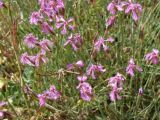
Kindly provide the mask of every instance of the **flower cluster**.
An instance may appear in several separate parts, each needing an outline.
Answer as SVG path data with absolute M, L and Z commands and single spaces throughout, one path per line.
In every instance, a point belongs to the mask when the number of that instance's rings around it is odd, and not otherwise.
M 45 90 L 42 94 L 38 94 L 39 104 L 40 106 L 44 106 L 46 103 L 47 98 L 49 100 L 56 100 L 60 98 L 61 94 L 59 91 L 57 91 L 55 86 L 53 85 L 49 87 L 51 88 L 50 89 L 46 91 Z
M 52 23 L 55 23 L 55 28 L 60 29 L 61 35 L 70 35 L 66 36 L 67 40 L 64 44 L 64 47 L 68 46 L 72 47 L 74 51 L 78 51 L 81 47 L 83 43 L 83 37 L 78 33 L 72 33 L 68 34 L 69 30 L 74 31 L 75 27 L 73 24 L 74 21 L 73 18 L 69 18 L 65 19 L 64 15 L 64 11 L 65 7 L 62 0 L 39 0 L 40 10 L 32 13 L 30 17 L 30 23 L 36 25 L 40 25 L 41 29 L 43 33 L 48 34 L 56 35 L 54 30 L 54 26 L 52 26 Z M 76 70 L 80 71 L 77 77 L 79 83 L 77 87 L 80 93 L 80 97 L 85 101 L 91 101 L 93 94 L 92 86 L 87 82 L 86 82 L 89 77 L 93 79 L 97 79 L 101 74 L 106 72 L 106 69 L 100 64 L 90 64 L 84 74 L 82 71 L 82 69 L 85 65 L 81 59 L 77 61 L 67 65 L 67 70 L 65 71 L 72 70 Z M 29 55 L 26 51 L 21 57 L 21 61 L 23 64 L 27 64 L 31 66 L 35 66 L 38 67 L 41 63 L 45 63 L 49 60 L 46 57 L 47 52 L 50 52 L 53 44 L 50 40 L 44 39 L 39 42 L 37 38 L 31 33 L 25 37 L 24 42 L 28 48 L 36 48 L 36 47 L 40 48 L 40 52 L 34 56 Z M 126 2 L 119 0 L 114 0 L 107 6 L 107 10 L 109 11 L 111 15 L 106 23 L 107 28 L 115 24 L 117 13 L 123 11 L 127 14 L 132 14 L 133 21 L 138 21 L 139 17 L 142 12 L 142 7 L 140 4 L 134 3 L 130 0 Z M 109 95 L 111 101 L 121 100 L 120 94 L 123 89 L 124 77 L 122 74 L 118 73 L 113 77 L 109 78 L 108 84 L 111 88 Z M 40 106 L 44 106 L 47 100 L 56 100 L 61 97 L 61 93 L 57 91 L 54 85 L 49 88 L 49 90 L 45 91 L 41 94 L 38 95 L 39 102 Z M 94 41 L 93 51 L 97 53 L 102 50 L 106 53 L 110 50 L 106 42 L 111 43 L 115 40 L 111 37 L 105 40 L 103 37 L 100 37 Z M 136 71 L 142 72 L 142 68 L 138 66 L 135 62 L 133 58 L 131 58 L 128 65 L 126 69 L 126 73 L 132 77 L 133 77 Z M 146 61 L 150 61 L 154 64 L 158 64 L 159 58 L 159 51 L 155 49 L 150 53 L 145 56 Z M 141 87 L 139 90 L 139 95 L 143 94 L 143 90 Z
M 119 73 L 118 73 L 113 77 L 109 78 L 108 84 L 111 88 L 112 90 L 109 94 L 110 100 L 113 101 L 120 100 L 121 98 L 121 96 L 119 95 L 123 88 L 123 83 L 125 79 L 124 79 L 123 75 L 122 75 Z
M 47 51 L 51 51 L 51 47 L 53 46 L 53 42 L 49 41 L 50 40 L 45 39 L 39 42 L 38 43 L 38 39 L 34 36 L 32 35 L 34 34 L 30 34 L 26 36 L 24 40 L 24 43 L 30 48 L 38 47 L 40 48 L 40 52 L 36 55 L 32 56 L 27 54 L 29 53 L 26 52 L 21 55 L 21 56 L 20 60 L 22 64 L 27 64 L 27 65 L 39 67 L 41 63 L 47 63 L 48 59 L 47 57 L 46 59 L 46 53 Z
M 108 4 L 107 9 L 110 13 L 111 15 L 106 22 L 106 27 L 112 26 L 115 22 L 116 18 L 116 15 L 119 10 L 120 12 L 123 11 L 126 13 L 124 14 L 132 14 L 132 17 L 135 22 L 139 20 L 140 15 L 142 12 L 142 7 L 141 5 L 137 3 L 133 3 L 132 0 L 127 1 L 129 2 L 120 1 L 122 0 L 117 1 L 113 0 L 112 2 Z

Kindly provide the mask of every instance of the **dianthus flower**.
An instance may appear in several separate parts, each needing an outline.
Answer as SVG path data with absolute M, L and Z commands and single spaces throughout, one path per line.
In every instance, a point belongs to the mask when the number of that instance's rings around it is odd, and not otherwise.
M 77 68 L 81 68 L 84 67 L 84 62 L 81 60 L 78 61 L 74 63 L 72 63 L 67 65 L 67 69 L 70 70 Z
M 146 61 L 151 61 L 152 64 L 158 64 L 159 60 L 159 50 L 157 49 L 153 49 L 152 52 L 151 52 L 146 55 L 145 56 Z
M 20 60 L 21 63 L 23 64 L 27 64 L 31 66 L 35 66 L 34 62 L 35 64 L 35 56 L 29 56 L 27 52 L 26 52 L 22 54 Z
M 139 18 L 141 13 L 142 13 L 142 6 L 140 4 L 136 3 L 134 3 L 130 0 L 128 1 L 130 2 L 125 2 L 124 7 L 126 7 L 125 12 L 126 14 L 130 14 L 131 12 L 132 16 L 132 17 L 134 21 L 138 21 Z
M 119 95 L 123 87 L 124 77 L 119 73 L 118 73 L 113 77 L 109 78 L 108 84 L 111 88 L 111 92 L 109 94 L 110 100 L 113 101 L 120 100 L 121 98 L 121 96 Z
M 67 28 L 71 29 L 69 30 L 74 30 L 74 26 L 70 23 L 73 23 L 73 18 L 68 18 L 70 19 L 66 20 L 61 16 L 57 16 L 56 19 L 56 27 L 57 29 L 62 28 L 61 33 L 63 35 L 65 35 L 67 32 Z
M 118 12 L 116 11 L 123 11 L 123 8 L 121 4 L 119 3 L 121 2 L 117 2 L 113 1 L 112 2 L 108 4 L 107 9 L 110 13 L 110 14 L 114 15 Z
M 42 41 L 38 43 L 41 49 L 41 53 L 44 54 L 47 52 L 45 51 L 51 51 L 51 47 L 53 46 L 53 42 L 49 41 L 51 40 L 46 39 L 42 40 Z
M 77 78 L 79 82 L 83 82 L 87 80 L 87 76 L 85 75 L 81 75 L 83 76 L 78 76 Z
M 91 64 L 87 70 L 87 75 L 91 76 L 94 80 L 95 79 L 98 77 L 99 73 L 103 73 L 107 70 L 106 69 L 105 70 L 101 64 L 96 65 L 92 64 L 92 66 Z
M 39 64 L 46 63 L 48 62 L 48 57 L 47 59 L 44 53 L 38 53 L 35 57 L 34 61 L 35 59 L 35 66 L 38 67 L 41 65 Z
M 46 34 L 50 34 L 50 33 L 54 34 L 54 32 L 53 27 L 46 22 L 42 22 L 41 25 L 42 32 Z
M 126 73 L 130 75 L 132 78 L 134 75 L 135 70 L 139 71 L 137 72 L 142 72 L 143 71 L 141 67 L 137 66 L 134 61 L 133 58 L 131 58 L 128 65 L 126 69 Z
M 26 35 L 24 39 L 24 43 L 30 48 L 34 48 L 35 46 L 38 42 L 37 41 L 38 39 L 31 33 L 27 35 Z
M 79 89 L 81 98 L 85 101 L 90 101 L 93 95 L 92 90 L 92 88 L 90 84 L 86 82 L 80 82 L 78 86 L 77 85 L 77 89 Z
M 143 95 L 143 88 L 141 87 L 140 86 L 138 94 L 141 96 Z
M 82 46 L 82 42 L 83 42 L 80 34 L 71 35 L 73 34 L 71 34 L 68 38 L 64 45 L 65 48 L 69 43 L 71 45 L 74 51 L 76 51 Z
M 105 41 L 104 38 L 100 37 L 94 44 L 94 50 L 95 52 L 99 52 L 101 49 L 102 47 L 103 49 L 106 53 L 109 49 L 107 45 L 105 45 Z
M 61 94 L 59 91 L 58 92 L 56 88 L 53 84 L 51 87 L 50 85 L 50 89 L 46 91 L 45 90 L 42 94 L 38 94 L 39 104 L 40 106 L 44 106 L 46 104 L 46 100 L 56 100 L 60 98 Z
M 39 21 L 40 22 L 41 22 L 43 17 L 42 16 L 40 13 L 41 12 L 33 12 L 30 17 L 30 23 L 33 24 L 37 25 Z
M 40 7 L 40 11 L 48 16 L 48 17 L 52 22 L 52 18 L 53 19 L 55 15 L 59 14 L 61 10 L 63 11 L 65 7 L 63 1 L 61 0 L 39 0 Z

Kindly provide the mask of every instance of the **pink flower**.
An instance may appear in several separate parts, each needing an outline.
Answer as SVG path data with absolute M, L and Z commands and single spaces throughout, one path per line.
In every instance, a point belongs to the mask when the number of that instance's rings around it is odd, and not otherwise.
M 121 98 L 121 96 L 119 94 L 121 90 L 121 89 L 114 88 L 110 93 L 109 96 L 111 101 L 114 101 L 122 99 Z
M 110 14 L 115 15 L 117 11 L 123 11 L 123 9 L 121 5 L 122 4 L 117 3 L 113 1 L 114 2 L 109 3 L 109 6 L 108 4 L 107 9 L 110 13 Z
M 39 21 L 40 22 L 41 21 L 43 17 L 41 16 L 40 12 L 33 12 L 30 17 L 30 23 L 33 24 L 37 25 Z
M 39 42 L 39 45 L 41 49 L 41 53 L 44 54 L 47 52 L 45 51 L 51 51 L 51 47 L 53 46 L 53 42 L 50 41 L 46 39 L 42 40 L 44 41 Z
M 107 19 L 109 20 L 106 20 L 106 27 L 109 27 L 114 25 L 115 24 L 116 16 L 111 16 Z
M 4 3 L 3 4 L 2 0 L 0 0 L 0 8 L 6 7 Z
M 5 106 L 9 104 L 8 103 L 3 101 L 0 101 L 0 108 Z
M 72 47 L 74 51 L 76 51 L 82 46 L 82 42 L 83 42 L 81 37 L 80 34 L 71 35 L 73 34 L 71 34 L 68 38 L 64 45 L 64 47 L 65 47 L 70 44 Z
M 83 67 L 84 67 L 84 62 L 81 60 L 80 60 L 76 62 L 71 64 L 68 64 L 67 67 L 68 70 L 72 70 L 76 68 L 80 68 L 79 69 Z
M 50 86 L 50 89 L 49 90 L 44 92 L 44 94 L 45 94 L 47 99 L 54 100 L 56 100 L 60 98 L 61 94 L 59 91 L 57 91 L 55 86 L 54 85 Z
M 146 61 L 151 61 L 152 64 L 158 64 L 159 60 L 159 50 L 155 49 L 153 49 L 152 52 L 151 52 L 146 55 L 145 56 Z
M 119 73 L 118 73 L 113 77 L 109 78 L 109 80 L 108 84 L 111 88 L 112 89 L 110 93 L 109 94 L 110 100 L 113 101 L 120 100 L 121 98 L 121 96 L 119 94 L 122 89 L 124 80 L 125 80 L 123 76 L 124 75 L 122 75 Z
M 77 78 L 79 82 L 83 82 L 87 80 L 87 76 L 85 75 L 81 75 L 83 76 L 78 76 Z
M 43 53 L 40 53 L 36 55 L 35 58 L 35 66 L 38 67 L 41 65 L 39 64 L 46 63 L 48 62 L 48 57 L 47 59 Z
M 143 95 L 143 88 L 141 87 L 140 86 L 138 94 L 141 96 Z
M 75 65 L 75 66 L 80 68 L 84 67 L 84 62 L 81 60 L 80 60 L 76 62 Z
M 101 49 L 102 47 L 105 52 L 106 52 L 110 49 L 105 45 L 104 41 L 105 42 L 104 38 L 100 37 L 94 44 L 94 51 L 99 52 Z
M 74 30 L 74 26 L 70 24 L 73 22 L 73 18 L 68 18 L 70 19 L 66 20 L 61 16 L 57 16 L 56 19 L 56 27 L 57 29 L 62 28 L 61 34 L 64 35 L 67 33 L 67 28 L 71 29 L 69 30 Z
M 137 72 L 142 72 L 143 71 L 141 67 L 137 66 L 134 61 L 132 57 L 129 62 L 129 64 L 126 69 L 126 73 L 130 75 L 132 78 L 134 75 L 135 70 L 139 71 Z
M 78 84 L 77 89 L 79 89 L 81 98 L 85 101 L 90 101 L 93 95 L 92 90 L 92 88 L 90 84 L 86 82 L 81 82 L 83 83 L 79 83 L 79 86 Z
M 112 43 L 114 42 L 114 39 L 111 37 L 110 37 L 105 41 Z
M 124 78 L 120 73 L 118 73 L 113 77 L 109 78 L 109 82 L 108 83 L 111 88 L 112 86 L 112 89 L 117 88 L 121 88 L 123 84 Z
M 4 112 L 2 111 L 0 111 L 0 120 L 3 120 L 4 116 Z
M 134 21 L 138 21 L 139 17 L 142 12 L 142 6 L 140 4 L 136 4 L 134 3 L 130 0 L 129 1 L 129 2 L 123 5 L 127 7 L 125 10 L 126 15 L 127 14 L 131 13 L 132 15 L 132 17 Z
M 35 57 L 33 56 L 29 56 L 27 52 L 26 52 L 22 54 L 20 60 L 21 63 L 23 64 L 27 64 L 31 66 L 35 66 L 34 63 Z
M 99 73 L 103 73 L 107 70 L 102 68 L 104 67 L 100 64 L 98 65 L 92 65 L 94 64 L 90 65 L 88 69 L 87 70 L 87 75 L 91 76 L 94 80 L 95 79 L 98 77 Z
M 51 33 L 54 34 L 54 31 L 52 26 L 51 26 L 46 22 L 42 22 L 41 26 L 42 30 L 43 33 L 47 34 Z
M 46 103 L 46 96 L 43 94 L 38 94 L 39 104 L 42 108 L 43 105 L 44 107 Z
M 57 14 L 59 14 L 60 10 L 63 10 L 64 8 L 64 4 L 62 0 L 39 0 L 40 8 L 40 10 L 44 13 L 51 19 Z
M 38 39 L 31 33 L 27 35 L 26 35 L 24 39 L 24 43 L 30 48 L 34 48 L 35 46 L 38 42 L 37 41 Z
M 49 87 L 51 88 L 50 89 L 46 91 L 43 92 L 43 94 L 38 94 L 38 97 L 40 106 L 44 106 L 46 103 L 46 101 L 47 99 L 52 100 L 56 100 L 60 98 L 61 94 L 59 91 L 57 91 L 55 86 L 53 85 Z

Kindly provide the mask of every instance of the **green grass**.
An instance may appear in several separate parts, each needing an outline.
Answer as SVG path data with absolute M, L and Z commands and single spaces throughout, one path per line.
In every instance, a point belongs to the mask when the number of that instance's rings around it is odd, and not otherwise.
M 33 11 L 38 10 L 38 5 L 37 0 L 6 0 L 7 9 L 1 9 L 0 14 L 0 80 L 2 84 L 2 88 L 0 85 L 0 101 L 8 101 L 9 105 L 5 109 L 13 114 L 13 119 L 27 120 L 31 119 L 44 120 L 52 119 L 63 120 L 107 120 L 156 120 L 160 119 L 160 64 L 156 65 L 147 65 L 144 59 L 144 55 L 149 52 L 154 48 L 160 49 L 160 1 L 152 1 L 150 0 L 140 1 L 143 7 L 143 13 L 141 18 L 136 27 L 131 17 L 120 13 L 118 15 L 116 24 L 108 31 L 108 35 L 104 34 L 105 28 L 105 20 L 110 16 L 106 9 L 106 5 L 111 1 L 107 0 L 96 0 L 96 4 L 92 4 L 86 0 L 66 0 L 65 3 L 66 7 L 65 16 L 66 18 L 73 17 L 75 21 L 76 28 L 75 32 L 80 32 L 83 37 L 84 43 L 81 50 L 77 52 L 75 52 L 69 47 L 64 48 L 63 45 L 66 40 L 67 36 L 62 36 L 59 31 L 56 30 L 56 36 L 42 34 L 38 26 L 30 25 L 28 18 Z M 67 64 L 77 61 L 77 60 L 82 59 L 86 65 L 83 70 L 85 73 L 87 66 L 91 63 L 101 63 L 108 71 L 96 80 L 88 79 L 88 82 L 92 85 L 94 93 L 95 94 L 93 100 L 89 102 L 82 101 L 79 96 L 79 91 L 75 88 L 78 84 L 75 74 L 53 74 L 61 69 L 65 69 Z M 48 55 L 49 59 L 49 63 L 43 65 L 39 68 L 35 68 L 22 65 L 19 61 L 19 57 L 26 51 L 31 54 L 36 54 L 38 50 L 31 50 L 26 47 L 23 42 L 24 36 L 29 33 L 32 33 L 40 39 L 46 38 L 57 41 L 58 45 L 53 47 L 52 52 Z M 43 93 L 41 92 L 48 89 L 53 83 L 62 93 L 62 98 L 58 101 L 49 101 L 48 104 L 57 109 L 55 110 L 49 107 L 39 108 L 38 101 L 34 96 L 27 96 L 22 90 L 23 85 L 29 85 L 34 92 L 39 93 Z M 124 89 L 121 95 L 123 99 L 114 103 L 110 101 L 108 95 L 110 90 L 106 81 L 104 81 L 117 72 L 119 72 L 126 76 L 126 80 L 124 84 Z M 105 37 L 112 36 L 117 40 L 109 46 L 111 50 L 109 54 L 106 55 L 102 52 L 99 53 L 91 60 L 92 42 L 96 35 Z M 144 68 L 142 73 L 136 73 L 135 77 L 132 79 L 126 75 L 125 70 L 129 60 L 131 57 L 135 59 L 137 64 Z M 144 94 L 142 97 L 138 96 L 138 90 L 141 85 L 144 89 Z M 129 52 L 124 51 L 129 48 Z M 52 76 L 47 74 L 52 73 Z M 44 75 L 38 75 L 39 73 Z

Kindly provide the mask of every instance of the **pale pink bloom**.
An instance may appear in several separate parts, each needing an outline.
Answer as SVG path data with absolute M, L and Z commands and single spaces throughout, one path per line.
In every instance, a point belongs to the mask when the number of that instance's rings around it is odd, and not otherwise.
M 41 24 L 42 32 L 46 34 L 50 34 L 50 33 L 54 34 L 54 32 L 53 27 L 46 22 L 42 22 Z
M 119 94 L 122 89 L 124 80 L 125 80 L 122 74 L 118 73 L 116 75 L 110 78 L 109 79 L 108 84 L 111 88 L 112 89 L 110 93 L 109 94 L 110 100 L 113 101 L 120 100 L 121 99 L 121 95 L 120 97 Z
M 81 60 L 80 60 L 75 63 L 76 67 L 82 68 L 83 66 L 84 68 L 84 62 Z
M 64 4 L 62 0 L 39 0 L 40 7 L 40 11 L 42 11 L 44 13 L 51 19 L 57 14 L 59 14 L 60 10 L 63 10 L 65 8 Z
M 71 35 L 73 34 L 71 34 L 68 38 L 64 45 L 64 47 L 65 47 L 70 44 L 72 47 L 74 51 L 76 51 L 82 46 L 83 42 L 80 34 Z
M 55 89 L 57 88 L 53 85 L 49 87 L 51 88 L 43 93 L 45 94 L 45 95 L 47 99 L 54 100 L 56 100 L 60 98 L 61 94 L 60 92 Z
M 35 66 L 34 63 L 35 63 L 34 60 L 35 62 L 35 57 L 33 56 L 29 56 L 27 52 L 26 52 L 22 54 L 20 60 L 21 63 L 23 64 L 27 64 L 31 66 Z
M 110 100 L 113 101 L 120 100 L 121 98 L 120 94 L 119 96 L 121 90 L 123 89 L 119 88 L 121 89 L 117 88 L 114 88 L 109 94 Z
M 105 41 L 112 43 L 114 42 L 114 39 L 111 37 L 110 37 Z
M 49 40 L 46 39 L 42 40 L 40 43 L 39 41 L 39 45 L 41 49 L 41 53 L 44 54 L 47 52 L 45 51 L 51 51 L 52 45 L 53 47 L 53 42 L 52 42 Z
M 113 77 L 109 78 L 109 82 L 108 83 L 111 88 L 112 86 L 112 89 L 117 88 L 121 88 L 125 79 L 124 78 L 122 74 L 118 73 Z
M 112 2 L 108 4 L 107 9 L 110 13 L 110 14 L 114 15 L 118 12 L 116 11 L 123 11 L 122 5 L 113 1 Z
M 146 55 L 145 56 L 146 61 L 151 61 L 152 64 L 158 64 L 159 60 L 159 50 L 157 49 L 153 49 L 152 52 L 151 52 Z
M 0 111 L 0 120 L 3 120 L 4 116 L 4 112 L 2 111 Z
M 0 101 L 0 108 L 5 106 L 9 104 L 8 103 L 3 101 Z
M 79 89 L 81 98 L 85 101 L 90 101 L 93 95 L 92 90 L 92 88 L 90 84 L 86 82 L 82 82 L 78 84 L 80 85 L 77 86 L 77 89 Z
M 45 106 L 46 102 L 46 96 L 43 94 L 38 94 L 39 105 L 42 107 L 43 106 Z
M 141 96 L 143 95 L 143 88 L 141 87 L 140 86 L 138 94 Z
M 87 80 L 87 76 L 85 75 L 81 75 L 83 76 L 78 76 L 77 78 L 79 82 L 83 82 Z
M 137 72 L 142 72 L 143 71 L 141 67 L 137 66 L 134 61 L 133 58 L 131 58 L 128 65 L 126 69 L 126 73 L 130 75 L 132 78 L 134 75 L 135 70 L 139 71 Z
M 106 27 L 109 27 L 114 25 L 116 20 L 116 16 L 110 16 L 106 21 Z
M 142 6 L 139 4 L 134 3 L 130 0 L 129 2 L 124 4 L 125 8 L 126 6 L 125 12 L 126 14 L 130 14 L 131 12 L 132 16 L 132 17 L 134 21 L 138 21 L 139 18 L 141 13 L 142 13 Z
M 33 24 L 37 25 L 38 23 L 38 22 L 42 21 L 42 17 L 43 18 L 40 13 L 41 12 L 33 12 L 30 17 L 30 23 Z
M 47 99 L 52 100 L 56 100 L 60 98 L 61 97 L 61 93 L 58 91 L 57 91 L 55 86 L 53 85 L 49 87 L 51 88 L 50 89 L 46 91 L 43 92 L 43 94 L 38 94 L 38 97 L 40 106 L 43 106 L 47 103 L 46 102 Z
M 1 0 L 0 1 L 0 8 L 6 7 L 3 1 Z
M 74 26 L 72 25 L 73 21 L 73 18 L 68 18 L 70 19 L 66 20 L 61 16 L 57 16 L 56 19 L 56 28 L 58 29 L 62 28 L 61 33 L 63 35 L 65 35 L 67 32 L 67 28 L 71 29 L 69 30 L 74 30 Z
M 75 64 L 70 63 L 72 64 L 67 64 L 67 70 L 73 70 L 75 68 L 74 65 Z
M 35 46 L 38 42 L 37 41 L 38 39 L 31 33 L 27 35 L 26 35 L 24 39 L 24 43 L 30 48 L 34 48 Z
M 41 65 L 39 64 L 46 63 L 48 62 L 48 57 L 47 59 L 43 53 L 38 53 L 35 57 L 35 66 L 38 67 Z
M 110 49 L 107 47 L 109 46 L 105 45 L 105 41 L 103 37 L 100 37 L 94 44 L 94 51 L 98 52 L 102 49 L 101 48 L 106 52 Z
M 74 63 L 68 64 L 67 67 L 68 70 L 72 70 L 76 68 L 80 68 L 84 67 L 84 62 L 81 60 L 78 61 Z
M 96 65 L 92 64 L 91 64 L 87 70 L 87 75 L 90 76 L 94 79 L 96 79 L 98 77 L 99 73 L 103 73 L 107 70 L 106 69 L 105 70 L 101 64 Z

